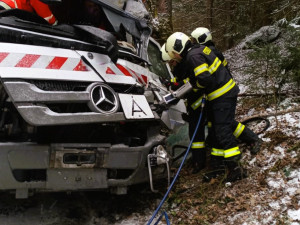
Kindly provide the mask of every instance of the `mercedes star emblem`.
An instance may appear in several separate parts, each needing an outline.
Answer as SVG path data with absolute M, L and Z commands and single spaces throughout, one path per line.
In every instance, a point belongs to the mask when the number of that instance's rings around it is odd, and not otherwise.
M 99 83 L 92 83 L 87 89 L 90 93 L 90 101 L 88 104 L 89 107 L 92 111 L 107 114 L 115 113 L 118 110 L 119 106 L 119 101 L 117 95 L 113 89 L 109 86 L 105 84 Z

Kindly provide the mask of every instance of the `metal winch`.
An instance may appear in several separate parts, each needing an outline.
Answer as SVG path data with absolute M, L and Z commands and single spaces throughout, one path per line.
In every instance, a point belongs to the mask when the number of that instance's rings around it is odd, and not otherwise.
M 147 158 L 148 162 L 148 167 L 150 183 L 150 187 L 152 192 L 158 192 L 158 190 L 155 190 L 153 186 L 153 182 L 152 167 L 155 167 L 161 165 L 166 164 L 167 171 L 168 177 L 168 188 L 170 184 L 170 174 L 169 159 L 168 155 L 166 151 L 162 145 L 159 145 L 155 147 L 153 152 L 152 154 L 148 154 Z

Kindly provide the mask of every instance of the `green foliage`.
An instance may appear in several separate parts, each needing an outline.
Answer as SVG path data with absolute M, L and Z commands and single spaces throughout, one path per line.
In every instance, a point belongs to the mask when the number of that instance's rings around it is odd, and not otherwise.
M 253 52 L 249 53 L 248 57 L 253 63 L 251 67 L 246 71 L 251 74 L 249 81 L 250 86 L 255 92 L 255 90 L 259 93 L 273 93 L 275 97 L 275 103 L 278 103 L 278 97 L 281 93 L 281 89 L 286 80 L 286 75 L 281 73 L 282 69 L 281 66 L 283 59 L 281 55 L 279 47 L 275 45 L 271 44 L 266 44 L 265 46 L 259 47 L 253 46 Z
M 291 168 L 287 167 L 283 169 L 283 171 L 286 177 L 289 177 L 291 173 Z
M 300 85 L 300 36 L 300 30 L 290 29 L 288 31 L 288 38 L 287 42 L 288 44 L 287 48 L 288 52 L 288 55 L 282 65 L 282 69 L 284 69 L 286 73 L 288 73 L 291 77 L 297 84 L 299 89 Z
M 274 43 L 262 44 L 258 46 L 251 46 L 253 50 L 248 54 L 248 58 L 252 63 L 252 64 L 247 71 L 250 75 L 249 79 L 248 79 L 250 86 L 254 92 L 263 93 L 272 93 L 274 98 L 273 99 L 276 106 L 280 101 L 280 96 L 282 92 L 282 87 L 287 84 L 294 82 L 298 83 L 298 90 L 300 85 L 300 63 L 299 65 L 300 57 L 300 31 L 293 28 L 285 28 L 282 33 L 282 37 L 283 41 L 279 44 Z
M 197 27 L 201 26 L 208 27 L 213 32 L 213 40 L 221 50 L 224 50 L 232 47 L 245 37 L 247 35 L 257 30 L 263 26 L 269 25 L 283 18 L 290 20 L 300 15 L 300 4 L 299 0 L 228 0 L 173 0 L 172 20 L 174 29 L 172 31 L 181 31 L 189 34 Z

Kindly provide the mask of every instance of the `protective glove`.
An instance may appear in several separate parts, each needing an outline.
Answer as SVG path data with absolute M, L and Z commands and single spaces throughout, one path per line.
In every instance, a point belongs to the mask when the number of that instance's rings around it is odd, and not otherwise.
M 174 91 L 175 91 L 184 84 L 182 81 L 178 82 L 173 82 L 167 79 L 160 77 L 159 78 L 161 82 L 165 87 L 169 89 L 170 88 Z

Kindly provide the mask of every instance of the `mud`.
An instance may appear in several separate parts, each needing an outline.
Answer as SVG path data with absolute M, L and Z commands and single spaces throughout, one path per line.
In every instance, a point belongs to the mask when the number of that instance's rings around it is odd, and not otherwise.
M 149 191 L 149 187 L 145 185 L 140 185 L 131 188 L 127 195 L 121 196 L 113 195 L 107 192 L 92 192 L 62 193 L 38 193 L 26 199 L 15 199 L 14 195 L 6 192 L 0 193 L 0 224 L 3 225 L 87 225 L 114 225 L 145 224 L 150 217 L 155 205 L 161 196 L 160 194 L 154 194 Z

